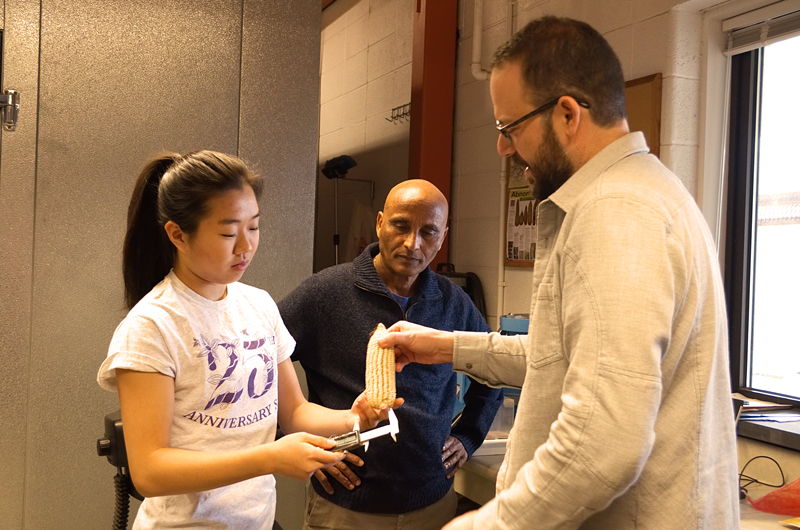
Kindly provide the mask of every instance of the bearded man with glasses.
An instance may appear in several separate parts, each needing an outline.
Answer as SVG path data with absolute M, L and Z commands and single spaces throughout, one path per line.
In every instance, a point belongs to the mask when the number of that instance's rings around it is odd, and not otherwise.
M 617 57 L 603 37 L 586 23 L 547 16 L 529 23 L 495 54 L 490 89 L 498 131 L 497 152 L 521 164 L 537 198 L 537 240 L 528 336 L 438 331 L 399 321 L 379 345 L 394 346 L 399 370 L 409 363 L 453 363 L 453 368 L 487 384 L 523 388 L 504 462 L 497 477 L 497 496 L 480 509 L 453 520 L 445 530 L 468 529 L 734 529 L 739 527 L 735 439 L 728 367 L 726 307 L 715 246 L 700 210 L 683 184 L 649 151 L 641 132 L 630 133 L 626 122 L 623 74 Z

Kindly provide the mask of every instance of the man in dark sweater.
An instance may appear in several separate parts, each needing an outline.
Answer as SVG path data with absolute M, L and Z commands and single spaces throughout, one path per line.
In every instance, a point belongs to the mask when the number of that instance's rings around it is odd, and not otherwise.
M 447 229 L 448 208 L 446 199 L 432 183 L 422 180 L 408 180 L 392 188 L 377 219 L 378 243 L 370 245 L 354 262 L 331 267 L 311 276 L 278 304 L 282 318 L 297 342 L 293 360 L 299 360 L 306 372 L 310 401 L 332 408 L 348 408 L 365 387 L 366 350 L 370 334 L 379 322 L 389 326 L 401 319 L 442 330 L 491 331 L 466 293 L 446 278 L 432 272 L 428 266 L 442 245 Z M 466 405 L 458 422 L 451 427 L 456 391 L 456 377 L 450 365 L 411 365 L 396 375 L 397 396 L 406 400 L 396 411 L 400 430 L 395 444 L 388 436 L 372 440 L 367 454 L 360 449 L 349 459 L 357 465 L 363 462 L 356 475 L 344 461 L 329 471 L 336 481 L 329 481 L 321 471 L 316 474 L 308 488 L 304 529 L 439 529 L 454 516 L 457 502 L 451 478 L 484 439 L 502 399 L 501 391 L 472 382 L 465 397 Z

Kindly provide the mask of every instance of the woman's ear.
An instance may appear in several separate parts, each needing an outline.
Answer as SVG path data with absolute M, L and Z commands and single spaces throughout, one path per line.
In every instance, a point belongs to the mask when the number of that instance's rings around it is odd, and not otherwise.
M 165 224 L 164 228 L 168 237 L 178 250 L 182 250 L 186 244 L 188 239 L 186 235 L 176 223 L 170 220 Z

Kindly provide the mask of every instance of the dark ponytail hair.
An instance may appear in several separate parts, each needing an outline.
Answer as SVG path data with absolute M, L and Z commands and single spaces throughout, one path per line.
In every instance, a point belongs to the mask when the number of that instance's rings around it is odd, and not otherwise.
M 130 309 L 167 275 L 174 264 L 176 249 L 167 236 L 163 226 L 169 221 L 176 223 L 182 231 L 190 236 L 196 233 L 200 222 L 208 213 L 208 201 L 214 197 L 232 190 L 242 190 L 246 184 L 253 189 L 256 199 L 260 198 L 263 187 L 263 180 L 253 173 L 240 158 L 211 151 L 198 151 L 183 155 L 168 153 L 151 160 L 138 177 L 128 209 L 127 230 L 123 248 L 123 270 L 126 306 Z

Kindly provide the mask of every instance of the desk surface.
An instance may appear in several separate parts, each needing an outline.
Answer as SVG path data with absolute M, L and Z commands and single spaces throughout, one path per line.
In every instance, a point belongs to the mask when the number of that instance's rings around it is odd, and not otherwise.
M 455 479 L 455 488 L 457 492 L 480 504 L 488 502 L 494 495 L 496 477 L 503 459 L 502 455 L 472 457 L 457 473 Z M 758 511 L 746 500 L 741 500 L 740 507 L 741 530 L 784 530 L 789 528 L 779 522 L 791 518 L 790 516 L 769 514 Z
M 741 530 L 768 530 L 785 529 L 790 527 L 781 524 L 780 521 L 791 519 L 791 516 L 770 514 L 758 511 L 746 500 L 740 502 L 740 510 Z

